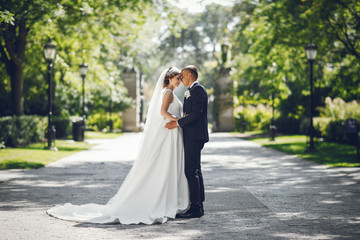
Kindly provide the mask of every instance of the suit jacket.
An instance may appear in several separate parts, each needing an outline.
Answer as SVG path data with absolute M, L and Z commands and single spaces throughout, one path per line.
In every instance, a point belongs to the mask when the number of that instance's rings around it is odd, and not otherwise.
M 190 97 L 184 99 L 183 112 L 187 114 L 187 116 L 182 118 L 178 120 L 178 124 L 183 130 L 183 134 L 184 140 L 201 140 L 205 142 L 209 142 L 208 127 L 207 112 L 208 102 L 208 98 L 207 93 L 204 87 L 200 83 L 196 83 L 189 89 Z

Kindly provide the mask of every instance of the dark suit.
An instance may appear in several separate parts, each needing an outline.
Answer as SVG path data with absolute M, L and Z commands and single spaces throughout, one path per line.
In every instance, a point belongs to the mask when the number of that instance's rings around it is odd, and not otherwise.
M 209 141 L 207 115 L 208 97 L 205 89 L 200 83 L 196 83 L 189 89 L 190 97 L 184 99 L 183 112 L 188 115 L 178 120 L 178 124 L 183 130 L 183 134 L 185 154 L 185 174 L 188 180 L 190 193 L 190 201 L 193 206 L 202 203 L 205 199 L 203 179 L 201 169 L 201 151 L 205 143 Z

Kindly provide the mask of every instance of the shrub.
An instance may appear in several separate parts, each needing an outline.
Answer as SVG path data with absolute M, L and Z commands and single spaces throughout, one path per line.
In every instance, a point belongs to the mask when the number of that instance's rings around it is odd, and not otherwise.
M 355 100 L 347 103 L 343 100 L 340 98 L 334 98 L 333 100 L 329 97 L 328 96 L 325 100 L 325 107 L 323 108 L 319 108 L 320 112 L 320 116 L 329 118 L 334 121 L 340 120 L 344 120 L 350 118 L 356 119 L 359 123 L 360 119 L 360 104 L 356 101 Z
M 326 129 L 326 133 L 324 137 L 326 141 L 332 141 L 341 142 L 345 142 L 346 140 L 346 129 L 345 122 L 340 120 L 338 121 L 330 121 L 327 126 Z
M 315 118 L 314 119 L 314 126 L 316 133 L 317 131 L 318 136 L 325 137 L 326 135 L 326 131 L 327 127 L 331 120 L 330 118 L 322 117 L 317 117 Z
M 24 145 L 33 142 L 41 141 L 44 139 L 44 135 L 47 125 L 46 117 L 27 115 L 22 116 L 17 116 L 9 117 L 11 116 L 0 118 L 0 142 L 4 142 L 5 146 L 9 146 L 14 147 L 12 146 Z
M 262 105 L 264 104 L 260 104 L 255 107 L 250 105 L 245 108 L 242 108 L 238 113 L 235 118 L 235 130 L 240 131 L 238 130 L 242 130 L 242 122 L 245 121 L 246 125 L 246 130 L 255 130 L 268 129 L 269 127 L 272 116 L 272 108 L 268 106 Z
M 66 138 L 70 133 L 71 135 L 72 127 L 71 121 L 69 117 L 65 117 L 55 116 L 52 121 L 52 125 L 54 125 L 56 130 L 56 138 Z
M 284 117 L 282 116 L 277 119 L 276 120 L 276 125 L 279 132 L 286 134 L 298 134 L 300 131 L 300 127 L 301 119 L 299 119 L 288 117 Z
M 332 100 L 329 96 L 325 100 L 325 108 L 319 108 L 320 112 L 321 120 L 318 124 L 318 128 L 322 135 L 326 141 L 331 141 L 344 143 L 347 142 L 352 144 L 356 142 L 356 138 L 348 136 L 345 121 L 350 118 L 356 119 L 359 129 L 360 117 L 360 104 L 356 101 L 346 102 L 340 98 L 336 98 Z
M 117 115 L 113 116 L 112 115 L 113 125 L 113 129 L 116 130 L 121 130 L 123 126 L 122 118 L 121 118 Z
M 102 131 L 104 130 L 109 131 L 110 129 L 110 125 L 109 120 L 110 122 L 109 116 L 110 115 L 106 114 L 96 113 L 98 114 L 93 114 L 87 117 L 86 123 L 89 129 L 96 131 Z M 111 116 L 111 119 L 113 123 L 113 129 L 116 130 L 121 130 L 122 128 L 122 120 L 118 114 L 117 113 L 113 113 Z
M 246 121 L 242 113 L 237 113 L 239 114 L 235 117 L 234 121 L 234 125 L 235 131 L 242 132 L 246 131 L 247 130 L 243 128 L 246 128 Z
M 330 118 L 320 117 L 316 117 L 314 118 L 313 119 L 313 124 L 315 132 L 315 136 L 317 137 L 321 137 L 326 135 L 326 128 L 328 124 L 331 120 Z M 300 133 L 303 134 L 307 135 L 309 132 L 310 122 L 310 118 L 305 118 L 301 120 L 301 121 L 299 129 Z

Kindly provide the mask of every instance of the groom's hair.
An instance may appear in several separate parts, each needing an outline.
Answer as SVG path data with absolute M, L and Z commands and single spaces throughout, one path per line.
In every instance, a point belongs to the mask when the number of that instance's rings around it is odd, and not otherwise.
M 194 65 L 187 65 L 189 66 L 185 66 L 182 70 L 187 70 L 195 77 L 196 81 L 198 77 L 198 72 L 199 72 L 198 68 Z

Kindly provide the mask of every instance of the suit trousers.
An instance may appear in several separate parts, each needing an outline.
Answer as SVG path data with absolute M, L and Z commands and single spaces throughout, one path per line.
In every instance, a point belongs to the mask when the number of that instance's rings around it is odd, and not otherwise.
M 204 141 L 184 140 L 185 160 L 185 174 L 187 178 L 189 186 L 190 196 L 190 201 L 192 205 L 197 205 L 203 202 L 205 199 L 204 187 L 202 174 L 201 169 L 201 151 L 204 146 Z

